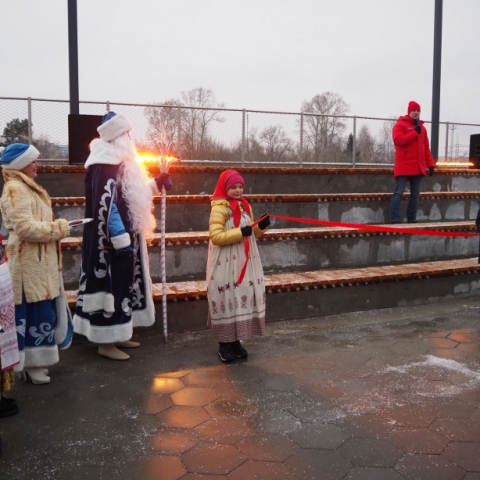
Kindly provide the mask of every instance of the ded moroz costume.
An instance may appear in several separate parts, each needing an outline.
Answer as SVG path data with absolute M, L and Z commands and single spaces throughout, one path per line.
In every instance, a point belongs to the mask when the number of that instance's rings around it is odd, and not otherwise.
M 161 186 L 158 178 L 151 180 L 135 160 L 135 147 L 128 133 L 131 129 L 129 122 L 120 115 L 111 112 L 104 116 L 102 124 L 98 129 L 101 138 L 93 140 L 90 146 L 91 152 L 86 164 L 87 171 L 85 183 L 86 206 L 84 215 L 94 220 L 84 226 L 80 283 L 74 319 L 75 332 L 84 335 L 91 341 L 100 345 L 98 354 L 117 360 L 125 360 L 130 357 L 116 346 L 131 347 L 138 346 L 137 342 L 130 342 L 134 327 L 148 327 L 154 323 L 155 315 L 145 234 L 151 233 L 155 227 L 155 220 L 152 213 L 153 194 L 159 194 Z

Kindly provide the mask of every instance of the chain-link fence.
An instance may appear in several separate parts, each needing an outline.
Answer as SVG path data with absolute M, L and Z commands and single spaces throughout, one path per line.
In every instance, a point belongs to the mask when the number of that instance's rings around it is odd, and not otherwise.
M 269 164 L 291 166 L 392 166 L 394 158 L 394 148 L 391 133 L 396 118 L 382 118 L 347 116 L 334 116 L 306 113 L 278 112 L 234 109 L 189 107 L 181 105 L 133 104 L 113 102 L 86 102 L 80 102 L 80 114 L 100 115 L 113 110 L 125 116 L 133 126 L 132 136 L 139 150 L 150 153 L 157 153 L 160 128 L 165 128 L 171 140 L 177 142 L 177 152 L 183 163 L 213 163 L 249 165 L 258 164 Z M 70 106 L 68 101 L 25 98 L 0 97 L 0 143 L 10 143 L 16 141 L 35 144 L 41 152 L 41 159 L 68 161 L 68 117 Z M 480 125 L 449 122 L 440 122 L 439 143 L 439 162 L 448 163 L 467 162 L 469 157 L 470 135 L 480 133 Z M 427 130 L 431 122 L 426 122 Z

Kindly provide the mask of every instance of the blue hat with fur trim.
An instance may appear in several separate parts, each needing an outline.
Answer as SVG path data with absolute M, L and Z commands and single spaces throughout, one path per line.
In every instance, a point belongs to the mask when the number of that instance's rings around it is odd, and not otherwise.
M 128 121 L 122 115 L 118 115 L 114 112 L 108 112 L 102 119 L 102 124 L 96 129 L 99 133 L 102 140 L 109 142 L 113 140 L 123 134 L 128 132 L 132 130 L 132 128 Z
M 32 145 L 18 143 L 14 143 L 7 146 L 6 148 L 0 147 L 0 154 L 1 164 L 4 169 L 21 170 L 37 159 L 41 153 Z

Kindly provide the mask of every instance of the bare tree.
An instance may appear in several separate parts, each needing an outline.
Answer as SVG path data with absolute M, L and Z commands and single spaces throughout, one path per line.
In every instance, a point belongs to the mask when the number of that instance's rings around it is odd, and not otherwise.
M 316 95 L 309 101 L 303 102 L 301 109 L 304 114 L 304 150 L 308 160 L 313 161 L 330 160 L 335 159 L 342 155 L 342 135 L 346 128 L 345 118 L 341 118 L 349 112 L 350 107 L 339 94 L 333 93 L 327 91 L 320 95 Z
M 375 158 L 376 162 L 381 163 L 393 164 L 394 160 L 395 148 L 393 143 L 392 134 L 392 130 L 395 123 L 396 119 L 392 118 L 391 120 L 385 121 L 383 123 L 379 141 L 377 143 L 375 153 Z
M 375 141 L 370 132 L 367 125 L 362 125 L 359 132 L 357 139 L 357 144 L 358 160 L 364 162 L 373 162 L 375 153 Z
M 182 92 L 181 97 L 185 106 L 190 108 L 184 109 L 184 115 L 182 116 L 181 137 L 181 147 L 183 156 L 187 158 L 200 158 L 205 157 L 209 149 L 213 147 L 215 143 L 209 136 L 211 125 L 215 122 L 223 122 L 226 120 L 220 116 L 220 112 L 214 109 L 224 107 L 224 104 L 218 102 L 212 90 L 201 88 L 197 88 L 187 92 Z
M 272 162 L 277 162 L 284 161 L 291 157 L 294 151 L 293 143 L 284 130 L 282 126 L 277 125 L 275 126 L 271 126 L 267 128 L 261 133 L 260 138 L 262 140 L 264 147 L 264 151 L 267 161 Z
M 147 118 L 149 125 L 147 132 L 147 144 L 148 148 L 158 154 L 160 153 L 159 145 L 161 144 L 163 128 L 169 140 L 179 142 L 178 135 L 180 131 L 181 118 L 184 113 L 181 108 L 181 102 L 176 99 L 169 99 L 161 104 L 145 107 L 144 113 Z

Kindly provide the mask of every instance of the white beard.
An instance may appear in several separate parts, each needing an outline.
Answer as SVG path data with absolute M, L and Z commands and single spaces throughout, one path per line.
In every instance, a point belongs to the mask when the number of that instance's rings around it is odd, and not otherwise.
M 123 160 L 118 176 L 129 213 L 129 219 L 132 223 L 134 231 L 140 234 L 151 234 L 156 228 L 156 220 L 152 213 L 153 207 L 153 193 L 149 184 L 149 178 L 146 172 L 135 160 L 136 152 L 134 145 L 128 134 L 124 134 L 110 142 L 116 147 L 118 156 Z

